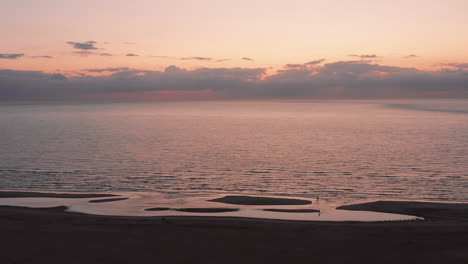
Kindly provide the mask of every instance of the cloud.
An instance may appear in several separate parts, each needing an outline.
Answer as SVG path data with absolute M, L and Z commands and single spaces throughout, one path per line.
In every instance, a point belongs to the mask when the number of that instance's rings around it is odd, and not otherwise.
M 93 50 L 97 49 L 94 45 L 94 44 L 98 43 L 94 41 L 82 42 L 84 43 L 77 42 L 73 42 L 69 41 L 65 43 L 72 45 L 74 49 L 89 50 Z
M 69 91 L 66 92 L 62 89 L 65 88 L 64 83 L 66 83 L 67 77 L 60 74 L 48 74 L 37 71 L 27 71 L 5 70 L 0 70 L 0 100 L 7 100 L 11 99 L 24 100 L 39 100 L 43 99 L 48 100 L 59 99 L 64 98 Z
M 219 59 L 214 62 L 220 62 L 231 61 L 231 59 Z
M 131 45 L 137 44 L 133 42 L 124 42 L 124 44 Z
M 286 63 L 285 68 L 301 68 L 305 66 L 304 64 L 287 64 Z
M 410 54 L 406 56 L 403 57 L 406 59 L 415 58 L 419 57 L 418 56 L 414 54 Z
M 212 59 L 213 58 L 203 57 L 183 57 L 185 58 L 181 58 L 181 60 L 191 60 L 206 61 L 211 61 Z
M 183 69 L 175 66 L 169 66 L 163 71 L 151 71 L 131 69 L 124 70 L 123 68 L 91 69 L 92 72 L 110 71 L 112 75 L 102 76 L 94 76 L 85 74 L 68 77 L 64 75 L 58 75 L 35 71 L 0 70 L 0 100 L 43 100 L 66 99 L 77 99 L 85 97 L 100 95 L 111 95 L 115 93 L 139 93 L 165 91 L 188 91 L 211 90 L 221 94 L 231 89 L 243 89 L 247 83 L 258 81 L 266 69 L 258 68 L 251 69 L 243 68 L 203 68 L 192 70 Z
M 126 56 L 132 57 L 139 56 L 139 55 L 131 53 L 127 53 L 129 54 L 126 54 Z
M 450 64 L 446 64 L 449 66 L 456 67 L 462 69 L 468 69 L 468 63 L 452 63 Z
M 93 69 L 87 69 L 84 71 L 96 73 L 107 72 L 115 72 L 126 71 L 130 69 L 127 67 L 117 67 L 115 68 L 109 68 Z
M 324 61 L 326 60 L 324 59 L 319 59 L 321 60 L 316 60 L 307 62 L 302 64 L 286 64 L 284 67 L 284 68 L 289 69 L 308 68 L 313 68 L 318 66 L 316 65 L 318 65 Z
M 85 57 L 92 55 L 96 54 L 95 53 L 90 51 L 77 51 L 73 52 L 73 54 Z
M 242 58 L 241 59 L 241 60 L 252 61 L 254 61 L 254 59 L 248 57 L 244 57 Z
M 0 54 L 0 59 L 16 59 L 24 56 L 24 54 Z
M 455 97 L 468 97 L 468 68 L 444 69 L 437 71 L 426 71 L 413 68 L 392 66 L 362 61 L 336 61 L 321 65 L 304 63 L 294 64 L 267 75 L 268 68 L 208 68 L 186 69 L 171 65 L 162 71 L 139 70 L 122 67 L 117 68 L 87 69 L 88 73 L 107 73 L 107 75 L 94 76 L 89 74 L 69 76 L 33 71 L 0 70 L 0 100 L 41 100 L 95 98 L 105 96 L 109 98 L 117 94 L 125 95 L 133 99 L 132 95 L 161 94 L 170 94 L 191 97 L 203 90 L 216 98 L 371 98 L 401 98 L 450 96 Z M 464 63 L 458 63 L 459 66 L 468 66 Z
M 321 63 L 325 61 L 325 59 L 320 59 L 318 60 L 310 61 L 304 64 L 307 65 L 316 65 Z
M 420 97 L 437 93 L 450 91 L 450 95 L 468 96 L 468 71 L 421 71 L 414 68 L 410 68 L 382 65 L 359 61 L 339 61 L 326 64 L 320 67 L 312 68 L 299 68 L 280 70 L 275 74 L 265 78 L 262 85 L 267 88 L 272 97 L 325 97 L 348 98 L 385 98 L 408 97 Z
M 101 53 L 98 55 L 103 56 L 114 56 L 112 54 L 108 53 Z
M 32 56 L 32 58 L 45 58 L 50 59 L 54 57 L 50 56 Z
M 348 56 L 355 57 L 363 59 L 369 59 L 380 58 L 377 55 L 373 54 L 364 54 L 360 55 L 356 54 L 351 54 Z

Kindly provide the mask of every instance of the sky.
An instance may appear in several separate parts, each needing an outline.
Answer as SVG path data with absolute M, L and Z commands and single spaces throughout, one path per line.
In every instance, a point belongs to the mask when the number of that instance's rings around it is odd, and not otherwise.
M 0 100 L 70 98 L 83 99 L 116 97 L 133 99 L 280 97 L 371 97 L 468 96 L 468 91 L 468 0 L 394 0 L 390 1 L 360 0 L 290 0 L 286 1 L 246 0 L 229 1 L 217 0 L 80 0 L 0 0 L 0 31 L 2 35 L 0 43 Z

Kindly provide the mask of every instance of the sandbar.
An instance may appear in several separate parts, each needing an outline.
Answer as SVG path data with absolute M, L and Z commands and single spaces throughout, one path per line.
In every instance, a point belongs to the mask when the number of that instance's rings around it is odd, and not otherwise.
M 358 204 L 348 205 L 337 207 L 337 209 L 349 210 L 368 211 L 391 213 L 403 214 L 420 216 L 426 219 L 435 220 L 468 221 L 468 203 L 448 203 L 428 202 L 406 201 L 378 201 L 372 202 Z

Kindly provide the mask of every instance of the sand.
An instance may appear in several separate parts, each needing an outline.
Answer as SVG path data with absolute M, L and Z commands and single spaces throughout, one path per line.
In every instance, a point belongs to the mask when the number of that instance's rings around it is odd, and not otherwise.
M 0 263 L 114 263 L 253 263 L 257 264 L 264 263 L 406 263 L 468 263 L 468 204 L 419 203 L 408 202 L 378 202 L 356 205 L 348 209 L 363 209 L 416 215 L 425 217 L 428 221 L 386 222 L 373 223 L 345 222 L 307 222 L 214 217 L 125 217 L 99 216 L 65 212 L 65 207 L 42 209 L 0 206 Z
M 360 204 L 341 206 L 336 209 L 355 210 L 360 210 L 380 212 L 405 214 L 421 216 L 428 220 L 460 221 L 468 221 L 468 203 L 440 203 L 420 202 L 398 201 L 379 201 Z

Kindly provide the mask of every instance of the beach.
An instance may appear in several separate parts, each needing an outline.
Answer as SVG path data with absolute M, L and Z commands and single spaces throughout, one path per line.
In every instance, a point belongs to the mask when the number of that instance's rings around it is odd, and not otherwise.
M 300 263 L 304 262 L 323 263 L 466 263 L 468 259 L 468 205 L 448 203 L 388 202 L 389 201 L 348 206 L 350 210 L 367 210 L 418 215 L 426 220 L 364 223 L 360 222 L 325 222 L 289 221 L 245 218 L 200 216 L 137 217 L 99 216 L 79 213 L 65 212 L 66 207 L 42 208 L 30 208 L 7 206 L 0 206 L 1 263 L 203 263 Z M 15 193 L 9 193 L 7 197 L 13 197 Z

